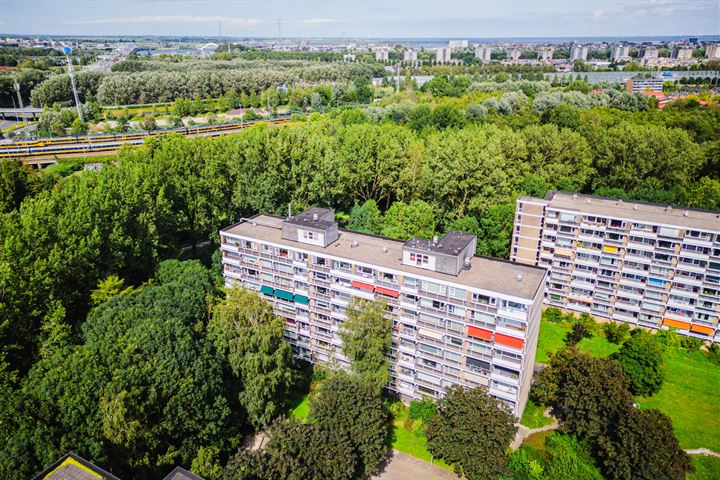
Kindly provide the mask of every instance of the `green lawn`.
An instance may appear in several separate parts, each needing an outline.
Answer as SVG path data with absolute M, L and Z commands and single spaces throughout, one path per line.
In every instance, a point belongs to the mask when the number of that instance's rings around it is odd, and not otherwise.
M 305 394 L 302 398 L 301 402 L 297 406 L 291 410 L 291 415 L 295 418 L 302 421 L 302 422 L 306 422 L 309 414 L 309 395 Z
M 657 408 L 672 419 L 675 432 L 683 448 L 707 448 L 720 453 L 720 370 L 720 366 L 713 364 L 699 351 L 674 350 L 669 352 L 666 358 L 666 379 L 660 391 L 651 398 L 638 398 L 641 408 Z
M 712 363 L 699 351 L 692 352 L 678 349 L 671 349 L 666 356 L 666 380 L 660 391 L 651 398 L 637 398 L 641 408 L 657 408 L 672 419 L 675 433 L 683 448 L 707 448 L 720 453 L 720 377 L 720 367 Z M 541 326 L 536 357 L 536 362 L 547 363 L 549 354 L 563 348 L 565 334 L 569 331 L 569 327 L 561 324 L 543 321 Z M 605 357 L 617 351 L 619 347 L 609 342 L 601 335 L 596 335 L 590 339 L 583 339 L 578 346 L 580 350 L 594 356 Z M 524 413 L 523 422 L 526 426 L 525 420 L 529 413 Z
M 553 423 L 551 419 L 543 415 L 544 409 L 543 407 L 535 404 L 532 400 L 528 400 L 521 420 L 521 424 L 526 426 L 529 428 L 538 428 Z
M 427 441 L 422 431 L 422 425 L 420 420 L 411 420 L 408 416 L 408 408 L 396 399 L 389 408 L 393 416 L 392 427 L 389 439 L 389 443 L 392 448 L 420 459 L 432 463 L 448 470 L 452 471 L 452 467 L 440 460 L 434 459 L 432 455 L 427 448 Z
M 702 455 L 692 455 L 692 461 L 696 471 L 692 474 L 688 475 L 688 480 L 720 480 L 720 458 Z

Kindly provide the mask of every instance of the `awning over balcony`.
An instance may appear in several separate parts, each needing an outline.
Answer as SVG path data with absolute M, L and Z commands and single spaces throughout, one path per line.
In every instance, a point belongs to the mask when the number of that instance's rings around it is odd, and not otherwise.
M 691 327 L 691 331 L 708 335 L 712 335 L 714 332 L 713 328 L 705 326 L 699 325 L 692 325 Z
M 274 289 L 268 286 L 261 286 L 260 292 L 266 295 L 273 296 L 274 294 Z
M 396 298 L 400 295 L 398 291 L 387 288 L 381 287 L 375 287 L 375 291 L 378 293 L 389 296 L 395 298 Z
M 499 333 L 495 333 L 495 343 L 517 349 L 522 350 L 525 342 L 521 339 Z
M 476 327 L 468 326 L 467 329 L 466 334 L 471 337 L 489 341 L 492 339 L 493 332 L 492 331 Z
M 305 296 L 301 295 L 295 295 L 294 297 L 294 301 L 301 304 L 308 305 L 309 303 L 309 298 Z
M 293 301 L 294 294 L 290 292 L 279 289 L 275 289 L 275 296 L 278 298 L 285 299 L 283 300 Z
M 376 288 L 373 285 L 353 280 L 351 284 L 353 287 L 370 291 L 372 291 Z
M 677 328 L 686 330 L 690 328 L 690 323 L 672 319 L 668 318 L 664 318 L 663 321 L 663 325 L 669 326 Z

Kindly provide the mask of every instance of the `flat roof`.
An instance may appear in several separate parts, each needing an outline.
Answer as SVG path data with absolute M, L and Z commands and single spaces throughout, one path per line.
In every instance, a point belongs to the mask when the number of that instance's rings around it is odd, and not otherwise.
M 405 243 L 406 247 L 424 250 L 449 255 L 456 256 L 472 242 L 476 235 L 453 231 L 449 231 L 439 239 L 437 243 L 433 243 L 433 241 L 419 237 L 413 237 Z
M 617 199 L 587 195 L 558 192 L 550 192 L 544 199 L 547 205 L 554 208 L 577 211 L 586 214 L 592 214 L 610 217 L 616 217 L 641 222 L 670 225 L 714 231 L 720 231 L 720 211 L 714 211 L 622 199 Z M 527 197 L 520 198 L 529 201 L 542 201 L 542 199 Z
M 456 276 L 402 264 L 403 241 L 340 229 L 339 239 L 324 247 L 283 239 L 281 228 L 283 218 L 264 214 L 259 214 L 226 228 L 222 232 L 273 243 L 320 254 L 343 258 L 353 261 L 399 271 L 415 276 L 419 276 L 451 283 L 464 285 L 468 287 L 532 300 L 537 292 L 543 285 L 545 274 L 545 268 L 526 265 L 499 259 L 476 256 L 472 257 L 470 270 L 464 269 Z M 353 248 L 352 243 L 357 241 L 357 246 Z M 522 279 L 518 281 L 518 273 Z

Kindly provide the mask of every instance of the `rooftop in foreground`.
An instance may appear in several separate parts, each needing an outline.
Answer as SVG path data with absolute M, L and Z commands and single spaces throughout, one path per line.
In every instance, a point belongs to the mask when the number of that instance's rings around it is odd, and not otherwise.
M 471 269 L 464 269 L 456 276 L 402 264 L 403 245 L 407 242 L 341 229 L 338 239 L 325 247 L 296 242 L 282 238 L 282 217 L 260 214 L 226 228 L 223 232 L 285 246 L 350 260 L 356 262 L 383 267 L 415 276 L 435 279 L 441 281 L 465 285 L 469 287 L 514 296 L 525 299 L 532 299 L 544 283 L 545 269 L 502 260 L 478 256 L 471 257 Z
M 585 214 L 593 214 L 612 217 L 616 217 L 659 224 L 676 225 L 689 228 L 695 228 L 715 231 L 720 230 L 720 211 L 713 211 L 666 205 L 630 200 L 615 199 L 595 196 L 560 192 L 550 192 L 545 198 L 549 206 L 569 210 L 581 211 Z M 529 196 L 520 198 L 530 200 Z

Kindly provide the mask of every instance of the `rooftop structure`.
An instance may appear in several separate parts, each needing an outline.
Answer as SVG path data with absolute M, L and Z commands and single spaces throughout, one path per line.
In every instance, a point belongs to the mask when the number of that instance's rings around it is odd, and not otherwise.
M 68 453 L 33 478 L 32 480 L 120 480 L 119 478 L 106 471 L 81 457 L 73 453 Z
M 552 192 L 543 199 L 524 197 L 518 198 L 511 257 L 515 262 L 546 267 L 550 271 L 546 287 L 546 304 L 648 328 L 678 328 L 680 333 L 711 341 L 720 341 L 718 322 L 720 315 L 720 212 L 709 211 L 567 193 Z
M 388 302 L 388 314 L 394 322 L 390 389 L 407 399 L 441 396 L 448 385 L 485 386 L 490 394 L 510 405 L 516 415 L 520 415 L 527 399 L 538 332 L 545 274 L 544 269 L 475 255 L 477 236 L 453 231 L 432 239 L 414 238 L 402 241 L 340 229 L 332 218 L 332 210 L 314 208 L 289 219 L 259 214 L 220 231 L 226 285 L 239 285 L 258 292 L 273 305 L 276 313 L 286 319 L 286 336 L 299 358 L 327 365 L 350 366 L 343 354 L 339 334 L 349 303 L 353 298 L 370 299 L 381 298 Z

